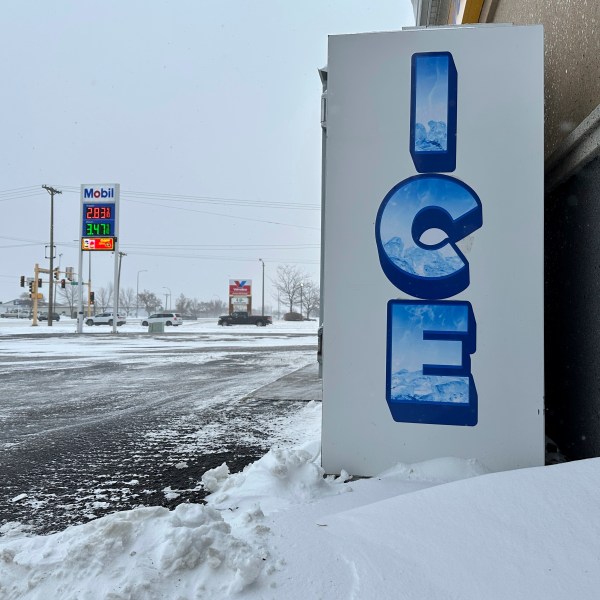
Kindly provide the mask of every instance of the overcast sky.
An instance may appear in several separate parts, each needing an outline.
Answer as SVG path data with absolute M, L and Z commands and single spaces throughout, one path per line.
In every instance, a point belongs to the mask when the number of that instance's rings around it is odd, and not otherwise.
M 126 253 L 122 265 L 121 288 L 138 288 L 147 289 L 162 297 L 171 290 L 173 306 L 180 293 L 203 300 L 227 297 L 229 278 L 246 278 L 254 281 L 254 307 L 260 302 L 261 257 L 266 264 L 266 304 L 273 304 L 271 280 L 279 264 L 295 264 L 318 283 L 320 228 L 320 82 L 317 69 L 327 63 L 327 35 L 397 29 L 415 24 L 410 0 L 210 0 L 153 1 L 25 0 L 4 6 L 0 41 L 2 94 L 0 161 L 0 302 L 20 296 L 19 276 L 32 277 L 35 262 L 48 268 L 45 246 L 49 244 L 50 196 L 40 185 L 52 185 L 64 193 L 55 197 L 54 236 L 61 268 L 78 265 L 79 191 L 81 183 L 121 183 L 120 250 Z M 112 283 L 113 254 L 94 252 L 91 259 L 93 289 Z M 84 277 L 87 281 L 88 254 L 84 254 Z

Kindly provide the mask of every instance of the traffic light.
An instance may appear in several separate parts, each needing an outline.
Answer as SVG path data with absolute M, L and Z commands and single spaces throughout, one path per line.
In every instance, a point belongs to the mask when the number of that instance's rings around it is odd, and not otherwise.
M 21 276 L 20 279 L 20 287 L 25 287 L 25 276 Z
M 63 279 L 61 279 L 60 284 L 61 288 L 64 289 L 66 288 L 66 281 L 63 277 Z
M 90 304 L 95 304 L 95 294 L 92 290 L 89 294 L 89 300 Z
M 57 282 L 59 278 L 59 269 L 57 268 L 55 269 L 54 270 L 54 278 Z
M 38 289 L 42 287 L 42 280 L 40 277 L 38 280 Z
M 29 292 L 32 293 L 33 291 L 33 280 L 32 280 L 28 282 Z
M 73 267 L 66 267 L 65 272 L 66 278 L 70 281 L 74 280 L 73 279 Z

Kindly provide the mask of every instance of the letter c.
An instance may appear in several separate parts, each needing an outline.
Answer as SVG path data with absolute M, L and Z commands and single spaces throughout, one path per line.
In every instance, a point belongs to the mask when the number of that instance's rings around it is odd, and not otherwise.
M 457 242 L 482 226 L 482 204 L 474 190 L 456 178 L 440 174 L 427 174 L 411 177 L 401 182 L 388 192 L 379 209 L 376 221 L 376 240 L 381 267 L 388 278 L 399 289 L 412 296 L 424 299 L 443 299 L 457 294 L 467 288 L 470 282 L 468 261 L 457 247 Z M 438 237 L 432 241 L 427 235 L 437 233 Z

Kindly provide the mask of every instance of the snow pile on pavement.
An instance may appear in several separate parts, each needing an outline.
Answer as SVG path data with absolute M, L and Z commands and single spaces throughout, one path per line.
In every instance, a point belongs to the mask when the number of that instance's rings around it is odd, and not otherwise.
M 203 485 L 211 492 L 206 505 L 182 504 L 172 511 L 156 507 L 118 513 L 48 536 L 32 536 L 19 524 L 7 524 L 0 531 L 0 598 L 8 600 L 76 599 L 129 600 L 223 598 L 306 600 L 316 598 L 335 600 L 382 598 L 493 600 L 542 598 L 549 600 L 596 597 L 600 582 L 600 459 L 487 475 L 484 467 L 475 461 L 445 458 L 412 465 L 400 464 L 372 479 L 348 480 L 348 476 L 325 477 L 321 468 L 318 442 L 295 448 L 275 448 L 240 473 L 230 474 L 226 463 L 204 474 Z M 319 415 L 314 406 L 306 406 L 308 421 L 316 423 Z
M 85 598 L 144 599 L 223 597 L 239 591 L 254 581 L 262 570 L 266 552 L 258 534 L 250 544 L 236 537 L 219 512 L 210 507 L 196 504 L 181 504 L 173 511 L 160 507 L 141 508 L 113 514 L 81 526 L 71 527 L 62 532 L 45 537 L 33 537 L 0 544 L 0 598 L 60 598 L 64 600 Z
M 293 449 L 273 448 L 263 457 L 247 467 L 242 473 L 230 474 L 226 464 L 206 472 L 201 479 L 206 490 L 213 492 L 207 499 L 210 504 L 221 509 L 231 509 L 232 502 L 236 508 L 249 506 L 258 503 L 265 512 L 272 513 L 294 505 L 312 502 L 330 495 L 335 495 L 352 489 L 341 485 L 349 476 L 344 473 L 339 477 L 325 477 L 323 469 L 319 466 L 320 456 L 320 445 L 315 442 L 302 447 Z

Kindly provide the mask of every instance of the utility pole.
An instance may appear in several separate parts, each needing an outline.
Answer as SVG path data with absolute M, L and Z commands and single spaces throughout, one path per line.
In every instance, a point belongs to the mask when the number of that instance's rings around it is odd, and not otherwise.
M 262 307 L 261 316 L 264 316 L 264 284 L 265 268 L 265 264 L 262 258 L 259 258 L 259 260 L 262 264 Z
M 51 200 L 50 223 L 50 260 L 49 271 L 51 275 L 53 272 L 54 248 L 54 194 L 62 194 L 62 192 L 50 186 L 44 185 L 42 187 L 50 194 Z M 48 310 L 48 326 L 52 326 L 53 320 L 53 285 L 50 284 L 48 293 L 49 297 Z

